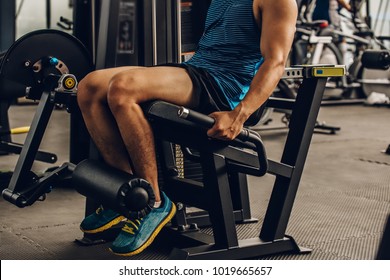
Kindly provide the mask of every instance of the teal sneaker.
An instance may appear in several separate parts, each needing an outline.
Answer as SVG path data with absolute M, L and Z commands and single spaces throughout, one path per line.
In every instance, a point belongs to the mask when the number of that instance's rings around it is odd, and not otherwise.
M 115 211 L 108 209 L 104 209 L 101 205 L 96 211 L 96 212 L 88 216 L 84 219 L 80 225 L 80 229 L 84 232 L 93 234 L 94 233 L 98 233 L 108 229 L 124 220 L 126 218 Z
M 115 254 L 123 256 L 132 256 L 140 253 L 150 245 L 161 230 L 173 217 L 176 212 L 176 207 L 163 192 L 161 192 L 162 200 L 162 205 L 158 208 L 153 208 L 150 213 L 141 219 L 127 220 L 119 235 L 117 237 L 112 244 L 110 250 Z

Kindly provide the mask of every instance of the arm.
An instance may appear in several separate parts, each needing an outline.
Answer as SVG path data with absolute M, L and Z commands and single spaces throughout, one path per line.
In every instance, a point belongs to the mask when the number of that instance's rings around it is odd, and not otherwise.
M 255 76 L 252 82 L 248 93 L 239 105 L 233 110 L 229 112 L 215 112 L 210 115 L 216 120 L 215 125 L 207 133 L 211 137 L 228 140 L 234 139 L 242 129 L 244 123 L 254 111 L 262 105 L 272 94 L 284 72 L 286 62 L 294 37 L 297 14 L 296 0 L 254 0 L 255 4 L 258 9 L 262 27 L 260 47 L 262 54 L 264 58 L 264 62 Z
M 339 4 L 340 5 L 344 8 L 349 11 L 351 11 L 352 7 L 351 9 L 351 5 L 344 0 L 337 0 L 337 1 Z

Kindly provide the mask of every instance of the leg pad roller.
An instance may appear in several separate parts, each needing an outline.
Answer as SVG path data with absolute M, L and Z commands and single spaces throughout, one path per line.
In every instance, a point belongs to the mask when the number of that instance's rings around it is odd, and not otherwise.
M 78 164 L 75 168 L 72 177 L 73 184 L 78 192 L 85 196 L 100 202 L 103 206 L 114 210 L 128 218 L 140 218 L 149 213 L 153 206 L 155 201 L 154 193 L 150 183 L 143 179 L 135 177 L 135 176 L 114 168 L 102 162 L 88 159 Z

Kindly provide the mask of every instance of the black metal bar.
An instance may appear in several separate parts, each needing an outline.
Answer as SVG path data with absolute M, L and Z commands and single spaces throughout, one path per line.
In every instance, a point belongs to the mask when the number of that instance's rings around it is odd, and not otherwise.
M 79 39 L 86 47 L 91 54 L 95 54 L 95 41 L 94 43 L 95 36 L 94 32 L 97 31 L 93 28 L 96 23 L 92 21 L 94 21 L 95 17 L 98 18 L 97 10 L 100 10 L 100 6 L 95 4 L 94 8 L 99 8 L 94 10 L 92 3 L 95 0 L 74 0 L 73 13 L 73 35 Z M 95 57 L 92 58 L 95 59 Z
M 89 157 L 90 137 L 88 131 L 86 127 L 80 111 L 78 107 L 74 106 L 71 112 L 70 117 L 70 131 L 69 152 L 70 150 L 69 157 L 69 161 L 75 164 L 77 164 L 83 160 Z
M 3 132 L 9 132 L 10 130 L 9 120 L 8 113 L 8 109 L 10 105 L 10 101 L 6 100 L 8 101 L 0 101 L 0 131 Z M 0 140 L 7 142 L 10 142 L 11 140 L 11 135 L 8 133 L 4 135 L 0 135 Z
M 0 151 L 6 151 L 7 153 L 20 154 L 22 150 L 23 147 L 24 146 L 18 143 L 0 141 Z M 47 152 L 41 151 L 37 151 L 35 158 L 35 160 L 50 163 L 54 163 L 57 161 L 57 157 L 55 154 Z
M 169 180 L 170 178 L 174 178 L 178 176 L 178 171 L 176 165 L 175 157 L 173 148 L 172 143 L 166 141 L 156 142 L 156 148 L 158 152 L 160 168 L 165 180 Z
M 294 110 L 291 116 L 290 127 L 283 153 L 281 163 L 294 166 L 294 169 L 291 178 L 289 178 L 277 175 L 269 204 L 260 234 L 261 239 L 267 241 L 282 239 L 285 235 L 285 233 L 303 170 L 310 143 L 318 114 L 327 78 L 310 78 L 304 79 L 298 93 Z
M 377 253 L 376 259 L 379 260 L 389 260 L 390 258 L 390 216 L 389 214 L 387 218 L 387 222 L 385 225 L 382 237 L 380 243 Z
M 178 201 L 189 205 L 203 209 L 208 210 L 208 203 L 205 199 L 205 191 L 202 183 L 198 182 L 194 180 L 184 178 L 174 177 L 164 182 L 166 185 L 164 189 L 169 197 L 174 201 Z
M 370 5 L 370 1 L 368 0 L 366 0 L 366 22 L 370 29 L 371 27 L 372 29 L 371 13 Z
M 19 191 L 22 187 L 23 181 L 28 173 L 31 169 L 33 163 L 40 144 L 42 139 L 48 123 L 55 104 L 51 100 L 51 92 L 44 91 L 42 95 L 36 111 L 19 158 L 18 159 L 15 169 L 8 188 L 11 191 L 15 192 Z
M 51 0 L 46 0 L 46 28 L 49 29 L 51 28 Z
M 274 97 L 270 97 L 267 102 L 266 108 L 267 107 L 282 109 L 291 110 L 294 108 L 295 100 L 293 99 L 280 98 Z
M 199 259 L 203 260 L 210 259 L 208 260 L 222 259 L 220 260 L 229 259 L 241 259 L 257 257 L 286 252 L 308 253 L 311 251 L 304 248 L 300 248 L 292 238 L 286 238 L 273 242 L 265 242 L 258 238 L 250 238 L 252 239 L 239 240 L 239 246 L 232 248 L 224 248 L 213 244 L 209 245 L 205 245 L 189 248 L 179 249 L 175 248 L 171 253 L 169 259 Z
M 5 1 L 0 1 L 0 35 L 1 33 L 0 40 L 0 52 L 7 50 L 11 46 L 15 40 L 15 33 L 16 27 L 15 23 L 16 5 L 16 0 L 9 0 Z
M 204 227 L 209 227 L 212 225 L 210 219 L 209 215 L 207 211 L 199 211 L 195 212 L 186 212 L 185 221 L 186 222 L 181 224 L 196 224 L 199 228 Z M 245 218 L 244 214 L 242 210 L 234 210 L 233 213 L 235 221 L 235 222 L 240 224 L 247 223 L 254 223 L 258 222 L 258 219 L 252 218 L 250 215 L 250 218 Z
M 106 68 L 106 62 L 107 44 L 108 24 L 110 16 L 110 9 L 111 1 L 101 1 L 100 14 L 99 30 L 97 46 L 96 53 L 96 60 L 95 66 L 96 64 L 96 69 L 102 69 Z
M 167 56 L 170 51 L 167 47 L 168 39 L 168 34 L 171 30 L 167 24 L 168 14 L 167 0 L 157 0 L 156 3 L 156 35 L 155 39 L 158 41 L 156 42 L 157 48 L 157 58 L 156 60 L 157 64 L 167 63 Z
M 268 160 L 269 164 L 268 170 L 267 173 L 275 175 L 282 176 L 290 179 L 293 173 L 294 167 L 282 163 L 276 162 L 272 160 Z
M 240 173 L 232 173 L 229 177 L 229 182 L 231 194 L 233 205 L 233 209 L 236 211 L 240 211 L 241 215 L 242 215 L 241 220 L 236 218 L 235 220 L 239 222 L 250 222 L 255 221 L 258 219 L 253 219 L 251 213 L 249 195 L 248 187 L 247 178 L 246 174 Z
M 143 65 L 145 66 L 149 66 L 153 65 L 153 51 L 152 47 L 153 43 L 153 31 L 152 18 L 153 16 L 151 10 L 152 12 L 152 0 L 144 0 L 146 1 L 142 1 L 143 8 L 138 12 L 141 16 L 142 23 L 141 27 L 143 28 L 141 32 L 142 34 L 143 32 L 143 39 L 142 46 L 140 46 L 143 50 L 142 49 L 143 55 L 142 54 L 143 59 Z
M 206 197 L 203 199 L 208 201 L 209 209 L 208 209 L 213 230 L 215 244 L 224 248 L 232 248 L 238 246 L 238 241 L 233 212 L 233 207 L 229 188 L 229 184 L 225 160 L 224 156 L 201 152 L 202 166 L 204 177 L 205 192 Z
M 176 203 L 177 209 L 177 211 L 174 217 L 171 222 L 172 223 L 172 227 L 174 227 L 178 228 L 178 230 L 182 231 L 186 229 L 188 225 L 187 221 L 186 212 L 186 207 L 184 204 L 180 203 Z
M 3 193 L 3 198 L 21 208 L 31 205 L 41 198 L 45 199 L 46 193 L 50 192 L 56 185 L 60 180 L 64 180 L 72 174 L 74 167 L 72 164 L 66 163 L 44 176 L 31 183 L 32 185 L 27 186 L 19 193 L 12 192 L 7 188 Z

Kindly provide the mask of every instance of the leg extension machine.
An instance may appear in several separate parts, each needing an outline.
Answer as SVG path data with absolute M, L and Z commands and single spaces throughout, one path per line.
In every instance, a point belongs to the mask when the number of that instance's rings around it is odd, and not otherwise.
M 280 162 L 267 159 L 261 139 L 254 131 L 246 130 L 238 140 L 226 142 L 208 138 L 205 129 L 212 121 L 208 117 L 165 102 L 157 101 L 145 106 L 145 113 L 154 128 L 155 136 L 161 150 L 162 172 L 164 179 L 164 190 L 173 201 L 205 210 L 213 231 L 213 236 L 192 230 L 176 231 L 184 238 L 197 242 L 197 246 L 186 248 L 174 248 L 170 257 L 174 259 L 234 259 L 251 258 L 283 252 L 305 253 L 310 250 L 300 248 L 291 236 L 286 235 L 286 229 L 300 181 L 326 83 L 327 77 L 345 75 L 345 67 L 326 67 L 306 66 L 302 68 L 286 69 L 285 78 L 303 78 L 296 100 L 270 98 L 266 106 L 292 110 L 290 126 L 282 157 Z M 238 198 L 241 205 L 249 204 L 246 180 L 231 180 L 245 174 L 263 176 L 265 172 L 277 176 L 261 230 L 257 237 L 243 240 L 238 239 L 236 228 L 237 216 L 237 198 L 232 193 L 247 194 Z M 198 152 L 192 158 L 200 163 L 203 174 L 202 182 L 180 177 L 176 171 L 171 147 L 165 143 L 174 143 Z M 184 229 L 187 222 L 185 215 L 181 222 L 178 229 Z M 191 213 L 190 219 L 201 219 L 205 214 L 201 211 L 198 218 Z M 255 140 L 250 139 L 253 135 Z
M 295 101 L 271 97 L 266 106 L 292 111 L 288 134 L 281 161 L 274 161 L 267 158 L 261 138 L 256 132 L 245 129 L 237 140 L 226 142 L 208 138 L 205 127 L 210 126 L 210 119 L 201 114 L 161 101 L 145 104 L 144 111 L 155 132 L 164 190 L 173 201 L 182 205 L 195 207 L 202 210 L 198 216 L 179 211 L 179 218 L 171 229 L 187 240 L 198 245 L 174 248 L 170 257 L 174 259 L 233 259 L 252 258 L 284 252 L 307 252 L 308 250 L 299 247 L 292 237 L 286 235 L 286 229 L 300 181 L 326 83 L 328 77 L 345 75 L 345 67 L 306 66 L 301 68 L 286 69 L 285 78 L 304 78 Z M 147 214 L 153 204 L 154 197 L 147 182 L 110 168 L 99 162 L 87 160 L 77 164 L 66 163 L 42 177 L 36 177 L 30 170 L 55 103 L 59 102 L 68 104 L 71 110 L 77 110 L 71 106 L 76 93 L 77 78 L 81 78 L 91 69 L 84 57 L 85 53 L 75 39 L 55 31 L 37 32 L 33 37 L 22 38 L 5 56 L 14 56 L 18 62 L 5 73 L 4 62 L 13 63 L 12 59 L 3 61 L 0 80 L 2 88 L 10 85 L 13 89 L 22 90 L 32 98 L 40 100 L 36 113 L 9 186 L 2 193 L 6 200 L 20 207 L 31 205 L 46 194 L 59 181 L 71 176 L 73 185 L 83 194 L 98 200 L 128 217 L 140 217 Z M 236 222 L 252 221 L 246 175 L 262 176 L 266 173 L 275 175 L 276 179 L 261 229 L 257 237 L 241 240 L 237 237 Z M 178 175 L 172 144 L 182 145 L 188 157 L 200 164 L 203 180 L 192 180 Z M 213 236 L 196 231 L 186 230 L 189 219 L 211 225 Z M 40 47 L 55 45 L 54 49 L 47 52 Z M 47 44 L 47 38 L 52 39 L 53 44 Z M 55 54 L 54 60 L 47 53 Z M 15 84 L 15 77 L 22 79 Z M 31 56 L 27 50 L 33 50 Z

